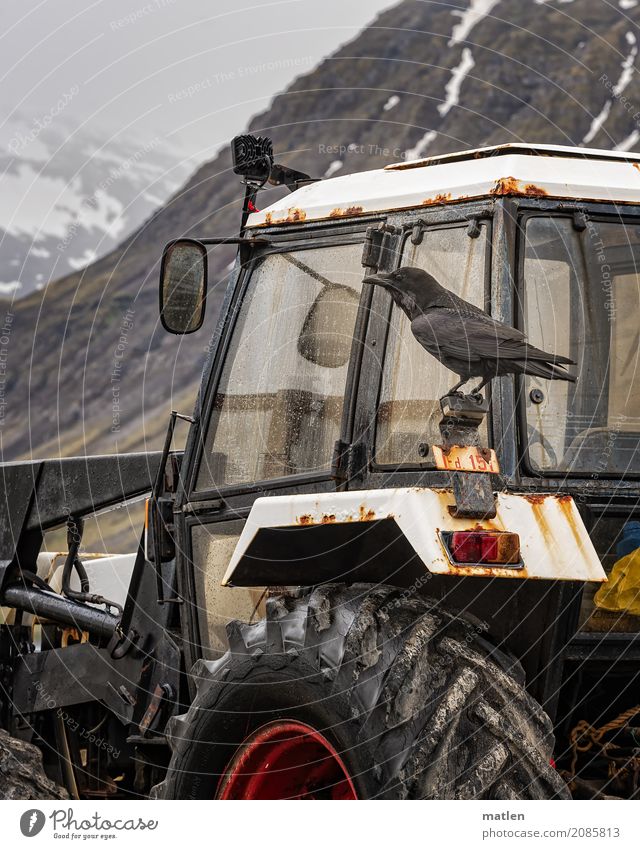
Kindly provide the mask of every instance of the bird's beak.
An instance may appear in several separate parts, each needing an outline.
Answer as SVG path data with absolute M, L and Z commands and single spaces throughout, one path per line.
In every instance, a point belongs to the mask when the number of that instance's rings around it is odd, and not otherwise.
M 390 274 L 384 272 L 380 272 L 376 274 L 366 276 L 363 280 L 364 283 L 381 286 L 387 289 L 395 288 L 393 285 L 393 279 Z

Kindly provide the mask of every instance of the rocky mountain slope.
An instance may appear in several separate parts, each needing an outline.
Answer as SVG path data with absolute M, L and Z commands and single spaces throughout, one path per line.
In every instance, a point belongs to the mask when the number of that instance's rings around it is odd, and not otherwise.
M 380 167 L 391 161 L 512 140 L 633 149 L 640 139 L 640 78 L 635 68 L 638 50 L 640 6 L 635 0 L 450 0 L 446 2 L 406 0 L 383 13 L 357 37 L 274 99 L 269 109 L 252 120 L 249 130 L 272 136 L 281 161 L 315 175 L 345 173 Z M 228 249 L 215 250 L 210 268 L 211 295 L 206 326 L 197 335 L 180 339 L 167 335 L 158 324 L 157 281 L 162 244 L 182 234 L 232 235 L 238 227 L 242 187 L 230 169 L 230 155 L 225 152 L 201 167 L 181 189 L 129 239 L 86 270 L 72 274 L 12 305 L 0 301 L 0 326 L 4 326 L 4 367 L 0 377 L 0 437 L 3 458 L 158 448 L 169 408 L 190 411 L 233 254 Z

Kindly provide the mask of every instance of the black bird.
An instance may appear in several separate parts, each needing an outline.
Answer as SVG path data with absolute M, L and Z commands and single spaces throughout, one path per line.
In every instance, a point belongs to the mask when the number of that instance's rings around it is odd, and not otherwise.
M 526 342 L 523 332 L 494 320 L 484 312 L 443 287 L 432 275 L 419 268 L 406 266 L 390 273 L 379 273 L 365 277 L 364 282 L 384 287 L 409 318 L 413 335 L 420 344 L 446 367 L 458 375 L 461 379 L 446 395 L 455 394 L 463 384 L 474 377 L 481 377 L 481 383 L 471 392 L 476 395 L 494 377 L 507 374 L 527 374 L 549 379 L 558 379 L 575 382 L 576 378 L 564 370 L 563 365 L 575 365 L 571 359 L 543 351 Z

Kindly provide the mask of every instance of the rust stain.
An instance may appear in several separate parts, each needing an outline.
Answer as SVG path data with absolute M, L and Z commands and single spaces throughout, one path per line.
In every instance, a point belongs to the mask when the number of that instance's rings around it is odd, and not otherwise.
M 425 199 L 422 203 L 423 206 L 427 206 L 441 204 L 446 203 L 452 200 L 452 196 L 450 192 L 445 194 L 441 193 L 432 198 Z
M 546 501 L 549 496 L 548 494 L 540 494 L 530 493 L 524 494 L 523 492 L 522 496 L 526 501 L 533 505 L 537 505 L 542 504 Z
M 548 196 L 548 192 L 543 188 L 532 183 L 527 184 L 523 187 L 517 179 L 512 176 L 506 176 L 498 179 L 489 193 L 494 196 L 503 196 L 507 195 L 526 196 L 543 197 Z
M 306 213 L 301 209 L 293 207 L 288 210 L 288 214 L 285 220 L 287 222 L 291 222 L 304 221 L 306 218 Z
M 314 524 L 313 517 L 309 514 L 304 514 L 297 518 L 296 523 L 302 525 L 310 525 Z
M 289 209 L 286 217 L 278 219 L 274 218 L 272 213 L 268 212 L 265 215 L 264 226 L 286 223 L 292 223 L 304 221 L 306 218 L 306 214 L 304 210 L 295 207 L 289 208 Z
M 323 514 L 321 518 L 321 524 L 325 524 L 334 523 L 336 522 L 336 518 L 335 514 Z
M 525 567 L 514 568 L 510 567 L 466 566 L 450 564 L 448 564 L 450 574 L 462 576 L 485 577 L 528 578 L 529 576 Z
M 367 509 L 365 504 L 361 504 L 359 507 L 359 521 L 373 521 L 375 518 L 375 511 L 372 509 Z
M 329 214 L 329 218 L 345 217 L 354 216 L 362 214 L 364 210 L 362 206 L 351 206 L 344 209 L 338 207 L 333 209 Z
M 518 180 L 510 176 L 508 177 L 499 178 L 496 182 L 495 186 L 490 190 L 490 194 L 498 196 L 513 194 L 520 194 L 521 192 Z
M 636 162 L 633 162 L 632 165 L 635 168 L 639 171 L 640 171 L 640 163 Z
M 536 196 L 543 197 L 548 196 L 548 192 L 543 188 L 531 183 L 526 185 L 524 190 L 524 194 L 528 196 Z

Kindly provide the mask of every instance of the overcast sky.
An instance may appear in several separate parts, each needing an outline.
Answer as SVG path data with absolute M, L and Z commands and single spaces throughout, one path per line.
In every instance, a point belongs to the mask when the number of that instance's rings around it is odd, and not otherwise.
M 353 36 L 381 10 L 393 4 L 388 0 L 212 0 L 3 0 L 0 13 L 0 144 L 7 146 L 18 124 L 26 129 L 35 121 L 57 120 L 117 142 L 159 135 L 174 143 L 183 156 L 201 162 L 244 127 L 249 117 L 261 109 L 298 74 L 306 71 Z

